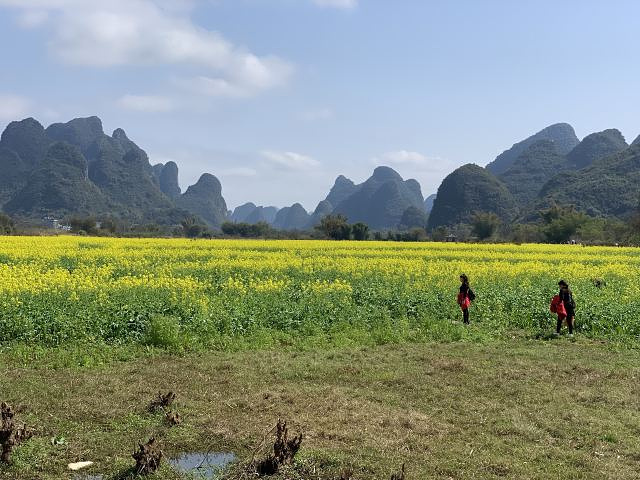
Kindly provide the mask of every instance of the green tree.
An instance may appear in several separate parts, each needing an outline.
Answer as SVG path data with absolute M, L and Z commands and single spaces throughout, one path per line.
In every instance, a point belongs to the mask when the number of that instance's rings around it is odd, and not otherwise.
M 636 235 L 640 235 L 640 194 L 638 197 L 638 203 L 635 214 L 632 216 L 630 224 L 632 234 L 638 236 Z
M 207 231 L 207 227 L 201 223 L 197 217 L 193 216 L 188 216 L 183 219 L 181 223 L 183 230 L 183 234 L 188 238 L 197 238 L 203 236 Z
M 72 232 L 82 234 L 82 233 L 90 235 L 96 235 L 98 232 L 96 218 L 88 216 L 90 217 L 73 217 L 69 220 L 69 224 Z
M 495 213 L 487 212 L 475 212 L 472 218 L 471 222 L 473 234 L 481 240 L 484 240 L 494 235 L 501 223 L 500 218 Z
M 576 233 L 581 226 L 588 222 L 589 217 L 578 211 L 572 206 L 567 207 L 563 206 L 554 205 L 548 209 L 539 213 L 546 224 L 543 228 L 543 233 L 547 241 L 551 243 L 564 243 L 570 240 Z
M 351 226 L 351 229 L 354 240 L 363 241 L 369 239 L 369 234 L 370 234 L 368 225 L 362 222 L 358 222 Z
M 348 224 L 347 219 L 344 215 L 339 214 L 335 215 L 328 215 L 322 218 L 319 225 L 314 228 L 322 232 L 327 237 L 334 240 L 348 240 L 351 235 L 351 226 Z
M 224 222 L 221 227 L 222 232 L 227 236 L 247 238 L 263 238 L 275 236 L 275 230 L 265 222 L 259 222 L 255 224 L 246 223 L 242 222 L 238 223 L 230 222 Z
M 15 229 L 15 225 L 12 219 L 7 214 L 0 213 L 0 235 L 8 235 L 14 233 Z

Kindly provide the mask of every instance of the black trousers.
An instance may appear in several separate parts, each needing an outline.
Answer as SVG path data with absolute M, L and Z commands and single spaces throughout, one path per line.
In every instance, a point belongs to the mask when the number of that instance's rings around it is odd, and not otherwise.
M 573 333 L 573 325 L 575 314 L 575 312 L 571 310 L 567 310 L 567 316 L 566 318 L 569 331 L 569 335 Z M 556 333 L 560 333 L 562 325 L 562 320 L 558 319 L 557 324 Z
M 470 323 L 469 314 L 469 309 L 467 308 L 468 309 L 463 309 L 463 320 L 464 324 L 468 324 Z

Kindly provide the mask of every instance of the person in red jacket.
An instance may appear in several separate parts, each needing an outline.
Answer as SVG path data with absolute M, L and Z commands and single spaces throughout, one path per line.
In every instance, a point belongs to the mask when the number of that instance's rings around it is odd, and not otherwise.
M 560 287 L 558 295 L 563 305 L 566 312 L 566 320 L 569 332 L 569 336 L 573 336 L 573 330 L 575 318 L 575 302 L 571 291 L 567 282 L 563 280 L 559 280 L 558 285 Z M 562 321 L 559 317 L 557 324 L 556 332 L 559 334 L 562 326 Z
M 460 274 L 460 280 L 461 284 L 457 298 L 457 302 L 462 310 L 463 314 L 463 324 L 470 324 L 469 311 L 469 307 L 471 303 L 475 296 L 473 292 L 470 287 L 468 276 L 465 274 Z

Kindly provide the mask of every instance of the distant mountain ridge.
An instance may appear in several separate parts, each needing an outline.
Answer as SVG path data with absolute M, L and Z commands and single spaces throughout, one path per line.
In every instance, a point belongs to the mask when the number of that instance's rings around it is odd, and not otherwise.
M 572 126 L 566 123 L 558 123 L 547 127 L 526 139 L 515 144 L 510 148 L 498 156 L 495 160 L 488 164 L 486 168 L 495 175 L 501 174 L 510 168 L 519 156 L 533 144 L 541 140 L 547 140 L 556 144 L 556 150 L 560 155 L 565 155 L 575 148 L 579 144 L 579 140 Z
M 476 212 L 493 212 L 505 222 L 531 220 L 539 210 L 554 205 L 574 205 L 578 210 L 593 216 L 626 218 L 637 210 L 640 191 L 640 135 L 629 146 L 619 130 L 609 129 L 588 135 L 580 141 L 569 123 L 554 124 L 513 145 L 485 167 L 469 163 L 457 169 L 443 180 L 437 194 L 424 198 L 419 183 L 413 179 L 404 180 L 393 168 L 378 166 L 366 181 L 358 184 L 342 175 L 338 176 L 325 199 L 310 213 L 299 203 L 280 209 L 248 202 L 229 212 L 222 191 L 222 184 L 214 175 L 205 173 L 183 193 L 180 188 L 178 165 L 172 161 L 152 165 L 146 152 L 133 142 L 122 129 L 116 129 L 111 136 L 104 133 L 101 120 L 94 116 L 53 124 L 46 128 L 33 118 L 10 123 L 0 137 L 0 208 L 11 215 L 32 219 L 50 215 L 61 217 L 76 215 L 109 215 L 135 222 L 153 222 L 168 225 L 178 224 L 188 216 L 195 216 L 216 230 L 225 222 L 265 223 L 282 230 L 312 230 L 327 214 L 344 215 L 350 223 L 364 222 L 373 230 L 409 229 L 426 226 L 429 230 L 469 223 Z
M 380 166 L 375 169 L 371 177 L 361 184 L 351 188 L 351 193 L 343 198 L 334 208 L 333 213 L 345 215 L 351 223 L 362 222 L 375 229 L 393 229 L 398 227 L 405 211 L 410 207 L 424 209 L 424 201 L 419 183 L 413 179 L 405 180 L 394 170 L 390 167 Z M 349 185 L 343 180 L 339 183 L 343 186 Z M 330 202 L 331 192 L 326 200 Z
M 10 214 L 27 218 L 37 218 L 47 215 L 65 216 L 72 215 L 111 215 L 134 222 L 178 223 L 189 214 L 197 215 L 212 228 L 218 228 L 226 217 L 226 208 L 219 181 L 211 175 L 206 176 L 187 194 L 182 195 L 178 183 L 178 167 L 174 162 L 152 167 L 146 153 L 128 138 L 123 129 L 116 129 L 110 137 L 104 133 L 101 120 L 96 116 L 74 119 L 66 123 L 55 123 L 45 129 L 38 121 L 32 118 L 10 123 L 0 137 L 0 207 Z
M 552 205 L 574 205 L 578 210 L 590 215 L 608 217 L 625 217 L 631 215 L 638 207 L 638 185 L 634 180 L 640 180 L 640 166 L 636 164 L 639 144 L 629 146 L 620 132 L 614 128 L 588 135 L 581 142 L 574 138 L 573 128 L 566 124 L 557 124 L 546 128 L 537 134 L 524 140 L 500 155 L 484 169 L 464 167 L 463 171 L 458 170 L 445 179 L 441 185 L 429 221 L 429 228 L 468 223 L 473 212 L 487 212 L 494 213 L 507 222 L 516 219 L 524 220 L 535 218 L 539 211 Z M 508 195 L 504 193 L 503 186 L 508 190 Z M 574 144 L 573 148 L 567 151 L 567 147 Z

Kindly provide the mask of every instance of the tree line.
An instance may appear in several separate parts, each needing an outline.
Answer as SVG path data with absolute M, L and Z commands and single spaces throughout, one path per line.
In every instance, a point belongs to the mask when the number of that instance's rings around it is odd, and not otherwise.
M 438 227 L 431 231 L 427 230 L 424 215 L 411 215 L 406 217 L 397 230 L 373 231 L 363 222 L 350 223 L 345 215 L 335 214 L 326 215 L 311 231 L 284 231 L 276 229 L 264 221 L 256 224 L 228 222 L 222 224 L 220 230 L 211 230 L 198 216 L 187 216 L 177 225 L 170 226 L 151 223 L 133 224 L 114 217 L 76 216 L 66 219 L 72 233 L 80 235 L 105 236 L 215 238 L 310 239 L 400 241 L 408 242 L 453 240 L 462 241 L 529 243 L 561 243 L 574 242 L 603 245 L 624 244 L 640 245 L 640 200 L 636 214 L 625 220 L 613 218 L 595 218 L 578 211 L 572 206 L 555 205 L 539 212 L 537 218 L 504 224 L 494 212 L 475 212 L 471 217 L 470 223 Z M 33 233 L 33 229 L 25 231 L 16 221 L 4 213 L 0 213 L 0 235 Z

